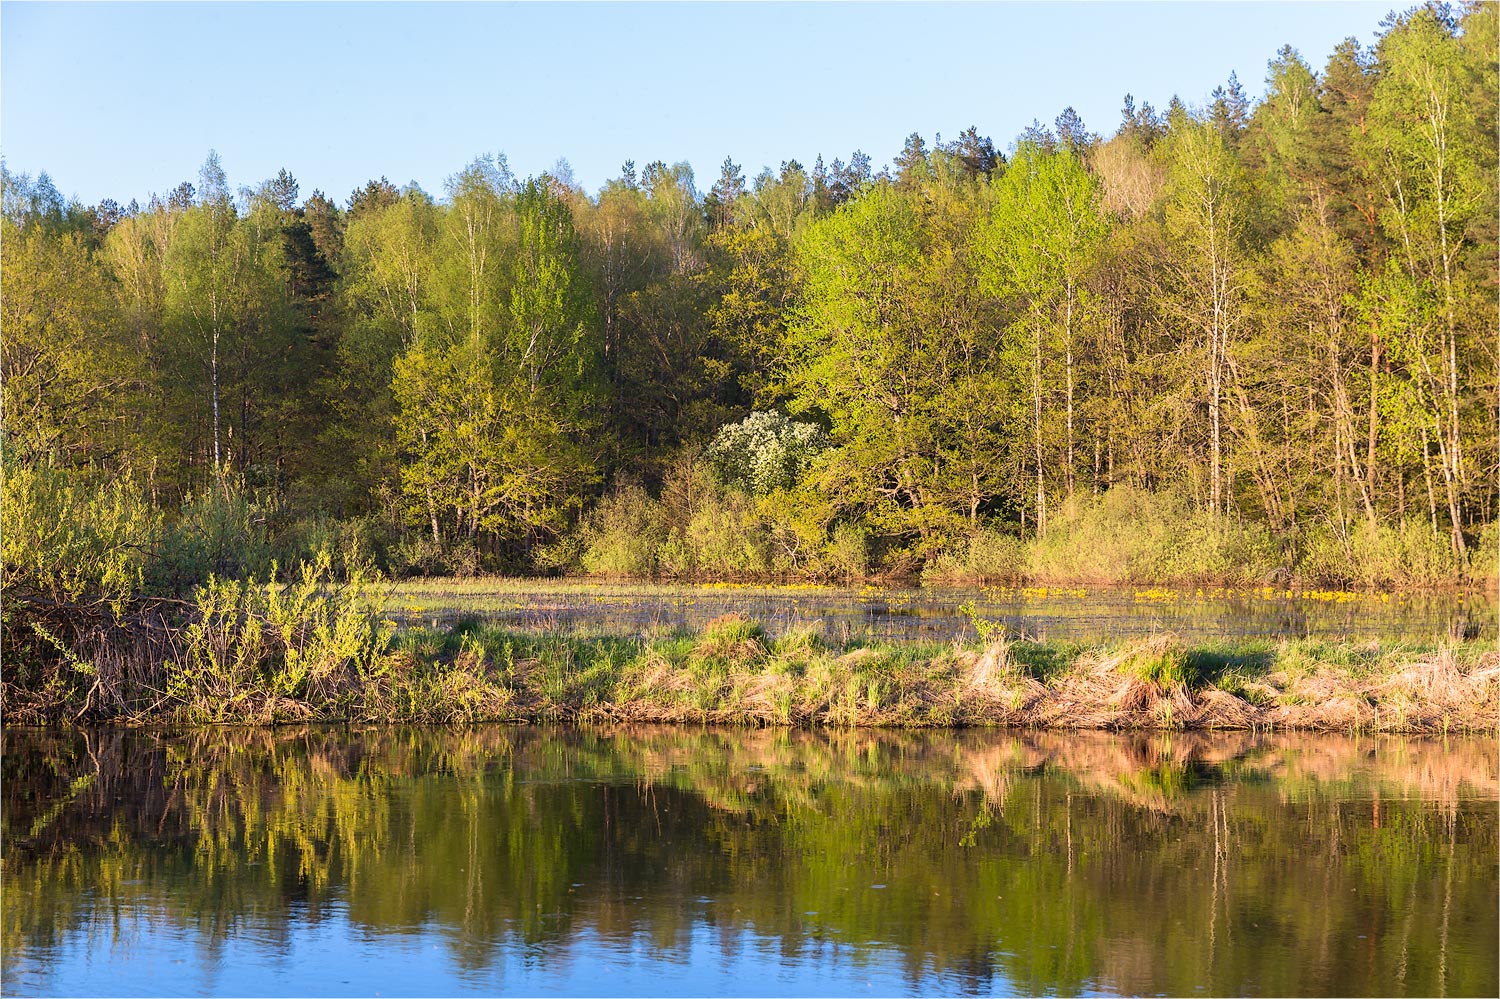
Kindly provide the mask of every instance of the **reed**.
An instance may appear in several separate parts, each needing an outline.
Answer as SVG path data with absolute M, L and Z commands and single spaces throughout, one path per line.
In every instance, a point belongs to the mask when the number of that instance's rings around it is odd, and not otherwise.
M 109 664 L 138 661 L 102 646 L 68 650 L 76 669 L 112 676 L 109 696 L 27 690 L 7 681 L 5 709 L 12 722 L 263 723 L 315 720 L 460 724 L 487 721 L 645 722 L 841 728 L 1014 727 L 1045 729 L 1280 729 L 1423 732 L 1493 731 L 1500 708 L 1500 654 L 1486 643 L 1352 646 L 1308 641 L 1191 647 L 1172 634 L 1093 645 L 1015 641 L 1002 635 L 977 645 L 829 643 L 811 631 L 770 640 L 759 624 L 739 614 L 717 618 L 699 633 L 635 637 L 521 633 L 470 619 L 446 629 L 391 630 L 373 611 L 369 592 L 328 583 L 314 570 L 287 584 L 217 584 L 200 592 L 195 610 L 160 648 L 174 649 L 148 675 Z

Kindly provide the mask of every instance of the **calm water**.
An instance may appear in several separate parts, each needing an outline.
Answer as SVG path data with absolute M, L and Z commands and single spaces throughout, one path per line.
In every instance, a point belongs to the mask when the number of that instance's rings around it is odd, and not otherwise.
M 179 738 L 134 732 L 5 733 L 3 987 L 8 994 L 898 994 L 1059 993 L 1494 995 L 1497 991 L 1497 748 L 1495 742 L 1247 736 L 837 733 L 637 729 L 608 732 L 493 727 L 454 732 L 403 729 L 210 731 Z
M 834 641 L 860 636 L 899 641 L 944 641 L 975 636 L 972 618 L 959 607 L 968 602 L 983 619 L 1004 623 L 1010 633 L 1040 640 L 1094 640 L 1172 630 L 1190 641 L 1235 638 L 1307 637 L 1357 641 L 1459 637 L 1496 638 L 1498 621 L 1493 596 L 1485 592 L 1338 593 L 1325 591 L 1148 587 L 904 588 L 768 587 L 558 583 L 542 580 L 521 584 L 506 580 L 487 592 L 481 582 L 457 592 L 439 581 L 402 585 L 390 607 L 407 624 L 445 625 L 464 617 L 480 617 L 515 627 L 552 630 L 563 628 L 618 634 L 681 628 L 697 630 L 718 614 L 741 613 L 761 622 L 774 637 L 792 629 L 814 627 Z

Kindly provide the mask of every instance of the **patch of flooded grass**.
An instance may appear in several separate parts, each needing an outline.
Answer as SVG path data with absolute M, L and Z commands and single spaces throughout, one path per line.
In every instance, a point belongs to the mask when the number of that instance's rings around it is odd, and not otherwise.
M 736 613 L 760 622 L 772 641 L 791 633 L 812 632 L 831 643 L 971 640 L 979 634 L 977 621 L 1002 630 L 1007 636 L 1041 642 L 1111 640 L 1171 631 L 1197 646 L 1228 640 L 1324 639 L 1341 644 L 1375 641 L 1491 638 L 1497 634 L 1495 607 L 1488 594 L 1426 591 L 1410 593 L 1278 590 L 1266 587 L 1156 588 L 1109 586 L 942 587 L 710 584 L 615 582 L 578 579 L 418 579 L 392 585 L 386 611 L 405 625 L 448 626 L 475 615 L 515 629 L 576 634 L 663 634 L 700 630 L 716 617 Z

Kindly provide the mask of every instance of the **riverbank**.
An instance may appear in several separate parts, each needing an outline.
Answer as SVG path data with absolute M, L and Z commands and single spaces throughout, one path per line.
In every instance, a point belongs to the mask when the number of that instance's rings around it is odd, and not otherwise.
M 772 638 L 749 618 L 727 614 L 696 633 L 644 638 L 518 632 L 469 620 L 452 628 L 356 633 L 283 633 L 240 616 L 239 631 L 203 629 L 181 640 L 182 658 L 158 664 L 150 676 L 127 656 L 87 664 L 88 694 L 62 696 L 57 686 L 26 688 L 8 670 L 4 706 L 9 723 L 258 724 L 321 721 L 469 724 L 481 722 L 663 723 L 807 727 L 1003 727 L 1120 730 L 1249 729 L 1409 733 L 1494 732 L 1500 715 L 1500 656 L 1492 643 L 1346 644 L 1302 640 L 1188 644 L 1172 634 L 1096 644 L 999 640 L 981 644 L 829 643 L 811 629 Z

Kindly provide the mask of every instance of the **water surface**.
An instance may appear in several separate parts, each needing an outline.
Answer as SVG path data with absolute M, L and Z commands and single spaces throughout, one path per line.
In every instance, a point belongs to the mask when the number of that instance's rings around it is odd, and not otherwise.
M 837 643 L 857 636 L 886 641 L 944 641 L 975 636 L 974 616 L 1005 627 L 1010 635 L 1039 640 L 1093 641 L 1171 631 L 1190 641 L 1287 637 L 1350 641 L 1435 640 L 1453 637 L 1494 638 L 1497 634 L 1496 607 L 1489 593 L 1452 590 L 1394 593 L 1311 590 L 1104 586 L 970 587 L 869 587 L 665 585 L 538 580 L 454 581 L 435 580 L 401 583 L 388 606 L 403 623 L 440 627 L 464 618 L 480 618 L 516 628 L 554 632 L 560 628 L 615 635 L 701 629 L 706 622 L 724 613 L 744 614 L 762 623 L 774 638 L 793 629 L 813 628 Z
M 1493 740 L 1176 735 L 732 731 L 677 728 L 605 731 L 491 727 L 460 731 L 328 728 L 202 731 L 179 737 L 143 732 L 7 732 L 3 764 L 3 986 L 8 994 L 983 994 L 1495 995 L 1497 990 L 1497 748 Z

